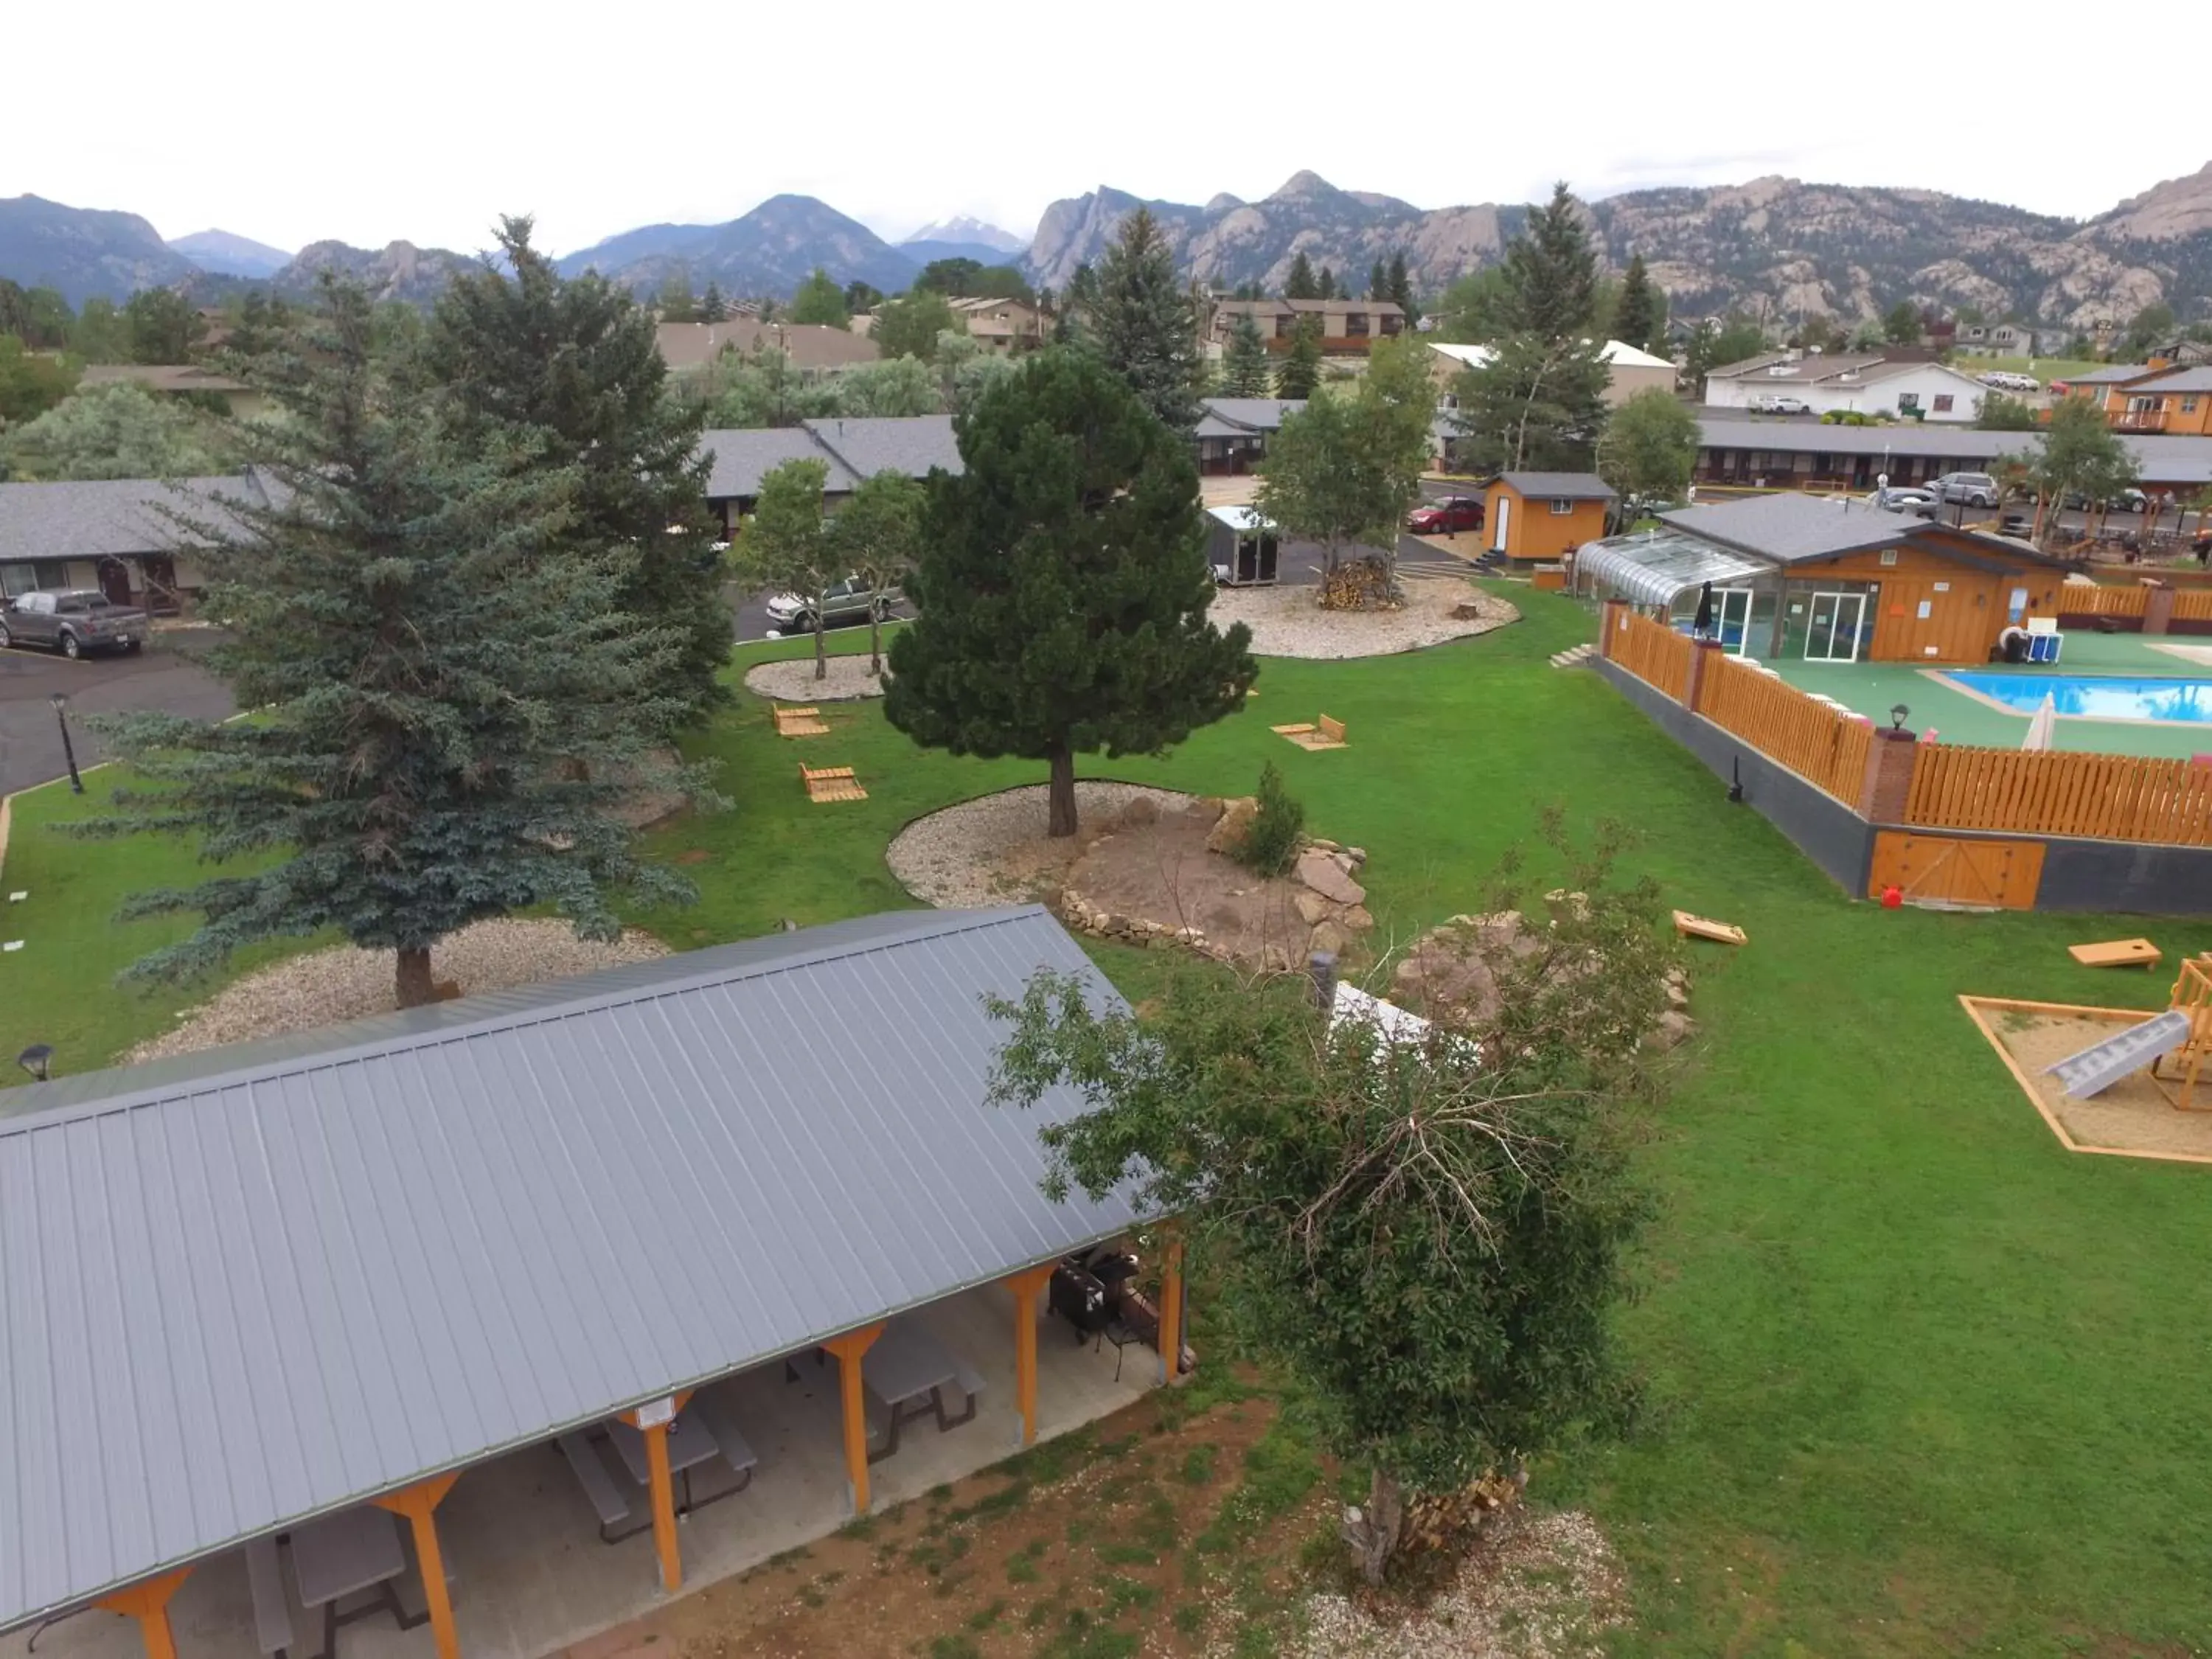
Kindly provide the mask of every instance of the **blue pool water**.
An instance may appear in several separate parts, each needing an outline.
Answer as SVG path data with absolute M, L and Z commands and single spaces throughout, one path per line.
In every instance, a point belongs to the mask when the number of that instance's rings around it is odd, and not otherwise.
M 2033 715 L 2048 693 L 2058 714 L 2106 719 L 2212 724 L 2212 680 L 2150 679 L 1954 670 L 1947 677 L 2022 715 Z

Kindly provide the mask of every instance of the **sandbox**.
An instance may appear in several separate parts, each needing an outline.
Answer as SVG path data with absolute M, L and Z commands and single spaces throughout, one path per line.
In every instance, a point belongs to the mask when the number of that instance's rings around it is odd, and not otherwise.
M 2152 1018 L 2160 1010 L 2120 1009 L 1961 995 L 1960 1001 L 1998 1054 L 2058 1140 L 2069 1151 L 2212 1164 L 2212 1110 L 2177 1110 L 2145 1069 L 2130 1073 L 2089 1099 L 2070 1099 L 2047 1068 L 2130 1025 Z

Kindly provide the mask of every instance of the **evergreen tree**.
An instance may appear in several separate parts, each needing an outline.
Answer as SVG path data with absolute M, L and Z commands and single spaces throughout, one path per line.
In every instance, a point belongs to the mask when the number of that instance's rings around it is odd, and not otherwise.
M 1237 708 L 1257 672 L 1243 624 L 1222 634 L 1206 619 L 1211 594 L 1194 462 L 1188 436 L 1155 419 L 1121 379 L 1088 351 L 1050 349 L 1030 355 L 956 422 L 963 473 L 932 473 L 918 567 L 909 585 L 921 615 L 892 641 L 885 717 L 921 744 L 956 753 L 1043 759 L 1050 763 L 1049 833 L 1069 836 L 1078 830 L 1074 762 L 1077 753 L 1158 754 Z
M 1079 263 L 1070 276 L 1055 321 L 1053 337 L 1055 343 L 1068 344 L 1082 342 L 1087 336 L 1090 318 L 1098 299 L 1098 277 L 1088 261 Z
M 1595 341 L 1573 338 L 1549 344 L 1530 332 L 1509 334 L 1496 343 L 1490 362 L 1462 372 L 1453 383 L 1459 404 L 1454 417 L 1463 435 L 1457 453 L 1470 471 L 1481 474 L 1517 470 L 1589 471 L 1595 464 L 1596 441 L 1605 421 L 1609 373 Z
M 1887 343 L 1904 346 L 1917 345 L 1923 335 L 1923 319 L 1919 309 L 1911 300 L 1900 300 L 1885 313 L 1881 322 L 1882 332 Z
M 848 311 L 854 315 L 874 311 L 886 298 L 883 291 L 861 279 L 854 278 L 847 283 L 844 292 L 845 303 Z
M 653 320 L 625 292 L 594 275 L 566 280 L 531 242 L 529 218 L 503 219 L 498 236 L 513 275 L 486 269 L 455 279 L 438 301 L 424 337 L 422 356 L 461 416 L 481 433 L 539 445 L 556 465 L 574 471 L 569 519 L 559 538 L 579 556 L 592 547 L 629 550 L 620 610 L 679 646 L 658 658 L 667 672 L 653 688 L 653 705 L 690 724 L 727 698 L 716 677 L 728 657 L 732 629 L 718 597 L 720 562 L 703 496 L 708 463 L 697 452 L 702 412 L 666 395 L 668 371 L 657 347 Z
M 1419 313 L 1415 302 L 1405 253 L 1401 249 L 1394 252 L 1389 262 L 1388 297 L 1399 306 L 1406 319 L 1407 327 L 1411 328 L 1419 320 Z
M 1284 297 L 1291 300 L 1311 300 L 1320 297 L 1317 283 L 1310 263 L 1302 249 L 1295 255 L 1284 286 Z
M 1333 269 L 1325 265 L 1320 270 L 1316 282 L 1316 297 L 1325 301 L 1338 298 L 1337 283 Z
M 1312 398 L 1322 380 L 1321 322 L 1314 317 L 1303 317 L 1297 322 L 1290 347 L 1276 375 L 1275 396 L 1286 399 L 1304 399 Z
M 697 305 L 697 320 L 708 323 L 719 323 L 727 319 L 729 313 L 729 307 L 716 282 L 711 278 Z
M 841 329 L 849 328 L 850 313 L 845 303 L 844 289 L 819 265 L 797 287 L 786 314 L 793 324 L 825 325 Z
M 544 905 L 558 910 L 591 939 L 618 935 L 617 890 L 659 901 L 687 897 L 688 884 L 639 860 L 617 808 L 637 790 L 698 782 L 658 759 L 676 712 L 660 699 L 680 642 L 623 613 L 635 549 L 574 542 L 564 531 L 580 481 L 526 428 L 481 430 L 428 375 L 395 374 L 379 353 L 370 301 L 360 288 L 325 283 L 325 307 L 261 382 L 289 418 L 254 425 L 258 464 L 282 485 L 271 505 L 228 504 L 226 519 L 190 523 L 230 638 L 207 659 L 256 720 L 209 725 L 161 713 L 124 714 L 104 726 L 137 778 L 90 832 L 185 834 L 222 872 L 193 887 L 137 894 L 124 917 L 198 912 L 200 927 L 129 970 L 142 978 L 179 978 L 259 941 L 336 930 L 361 947 L 396 951 L 395 1000 L 404 1008 L 432 1000 L 431 946 L 467 924 Z
M 1254 316 L 1248 311 L 1237 315 L 1222 361 L 1222 390 L 1225 397 L 1259 398 L 1268 396 L 1271 377 L 1265 343 Z
M 1370 267 L 1366 296 L 1371 301 L 1390 301 L 1394 298 L 1390 285 L 1389 270 L 1385 261 L 1378 258 Z
M 174 289 L 143 289 L 132 295 L 123 310 L 132 362 L 145 365 L 170 365 L 187 363 L 205 333 L 207 325 L 196 307 Z
M 665 322 L 690 322 L 698 320 L 697 309 L 687 273 L 680 270 L 666 277 L 659 291 L 657 304 L 659 320 Z
M 1122 377 L 1149 410 L 1168 426 L 1187 435 L 1195 425 L 1200 411 L 1195 392 L 1200 362 L 1196 319 L 1188 291 L 1178 279 L 1169 246 L 1149 210 L 1141 205 L 1124 219 L 1098 272 L 1096 301 L 1090 306 L 1086 325 L 1091 343 L 1106 366 Z
M 1548 345 L 1577 338 L 1590 331 L 1597 309 L 1597 259 L 1578 205 L 1562 182 L 1547 205 L 1531 209 L 1526 229 L 1509 245 L 1504 256 L 1501 320 L 1505 330 L 1532 334 Z
M 1650 282 L 1643 256 L 1639 253 L 1632 255 L 1623 277 L 1614 311 L 1613 337 L 1638 349 L 1651 350 L 1664 325 L 1659 295 Z

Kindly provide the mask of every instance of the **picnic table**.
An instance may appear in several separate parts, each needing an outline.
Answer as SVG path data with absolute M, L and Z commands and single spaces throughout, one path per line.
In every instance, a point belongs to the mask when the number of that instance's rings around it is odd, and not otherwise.
M 747 1488 L 758 1460 L 732 1418 L 709 1395 L 696 1396 L 666 1427 L 670 1471 L 681 1481 L 676 1508 L 682 1516 Z M 631 1483 L 626 1492 L 594 1450 L 592 1440 L 580 1432 L 560 1437 L 557 1444 L 599 1516 L 602 1540 L 612 1543 L 648 1529 L 653 1525 L 649 1508 L 635 1500 L 651 1481 L 650 1462 L 644 1434 L 624 1420 L 612 1418 L 601 1425 Z M 734 1484 L 702 1498 L 694 1492 L 691 1471 L 719 1456 L 738 1478 Z
M 983 1379 L 963 1364 L 916 1321 L 902 1318 L 890 1320 L 862 1358 L 862 1380 L 866 1391 L 887 1411 L 888 1425 L 884 1445 L 867 1455 L 871 1463 L 887 1458 L 896 1450 L 902 1423 L 933 1413 L 940 1432 L 969 1421 L 975 1416 Z M 946 1413 L 943 1393 L 946 1387 L 959 1387 L 965 1399 L 964 1409 L 956 1417 Z
M 427 1613 L 410 1615 L 399 1599 L 395 1587 L 408 1568 L 398 1522 L 391 1512 L 366 1504 L 300 1524 L 289 1536 L 294 1575 L 303 1606 L 311 1611 L 320 1606 L 324 1613 L 323 1659 L 335 1659 L 337 1627 L 381 1611 L 389 1611 L 400 1629 L 412 1629 L 428 1621 Z M 341 1612 L 343 1600 L 368 1590 L 376 1591 L 375 1599 L 364 1605 Z

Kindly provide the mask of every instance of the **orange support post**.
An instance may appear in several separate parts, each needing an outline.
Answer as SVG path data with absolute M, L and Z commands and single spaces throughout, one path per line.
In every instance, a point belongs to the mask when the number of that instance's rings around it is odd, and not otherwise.
M 458 1473 L 434 1477 L 373 1500 L 378 1506 L 406 1519 L 410 1523 L 423 1583 L 428 1610 L 440 1659 L 459 1659 L 459 1650 L 445 1569 L 434 1522 L 434 1510 L 458 1479 Z
M 861 1372 L 862 1357 L 884 1329 L 880 1322 L 834 1337 L 821 1346 L 839 1359 L 844 1446 L 848 1465 L 849 1486 L 855 1516 L 866 1513 L 870 1503 L 866 1418 Z
M 673 1497 L 673 1486 L 667 1445 L 667 1432 L 675 1415 L 687 1406 L 692 1391 L 682 1390 L 670 1396 L 667 1416 L 651 1425 L 642 1420 L 649 1408 L 638 1408 L 624 1414 L 624 1420 L 641 1431 L 646 1442 L 655 1543 L 663 1588 L 672 1593 L 681 1587 L 682 1570 Z
M 1179 1374 L 1182 1331 L 1183 1293 L 1182 1266 L 1184 1244 L 1179 1235 L 1170 1233 L 1166 1240 L 1158 1334 L 1158 1350 L 1161 1358 L 1163 1382 L 1172 1382 Z
M 146 1580 L 99 1599 L 96 1606 L 137 1620 L 148 1659 L 176 1659 L 176 1650 L 167 1611 L 168 1602 L 191 1572 L 188 1566 Z
M 1048 1284 L 1054 1269 L 1049 1262 L 1012 1274 L 1006 1281 L 1015 1297 L 1015 1316 L 1017 1401 L 1021 1418 L 1021 1444 L 1034 1444 L 1036 1436 L 1038 1358 L 1036 1307 L 1038 1296 Z

